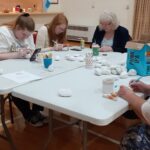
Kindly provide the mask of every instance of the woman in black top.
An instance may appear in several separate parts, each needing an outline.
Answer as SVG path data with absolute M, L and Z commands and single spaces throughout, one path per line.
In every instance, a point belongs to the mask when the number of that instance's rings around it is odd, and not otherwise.
M 123 27 L 118 24 L 118 20 L 115 14 L 111 12 L 104 12 L 101 16 L 100 15 L 99 26 L 97 26 L 92 40 L 92 43 L 95 43 L 99 45 L 100 47 L 100 51 L 105 52 L 111 51 L 124 53 L 126 50 L 125 46 L 127 41 L 131 40 L 131 38 L 127 29 Z

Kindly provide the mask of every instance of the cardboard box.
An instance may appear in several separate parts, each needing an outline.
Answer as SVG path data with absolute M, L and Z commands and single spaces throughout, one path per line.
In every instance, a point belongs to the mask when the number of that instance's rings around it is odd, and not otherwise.
M 131 69 L 135 69 L 137 71 L 138 75 L 145 76 L 150 75 L 150 45 L 147 43 L 131 42 L 127 42 L 126 46 L 127 50 L 127 70 Z

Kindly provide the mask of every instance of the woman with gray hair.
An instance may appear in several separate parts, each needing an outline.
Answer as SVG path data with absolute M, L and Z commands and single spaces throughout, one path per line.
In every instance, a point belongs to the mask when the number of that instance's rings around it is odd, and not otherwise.
M 131 38 L 127 29 L 119 25 L 119 23 L 117 17 L 114 13 L 110 12 L 104 12 L 100 17 L 99 24 L 96 28 L 92 41 L 92 43 L 98 44 L 100 47 L 100 51 L 103 52 L 107 52 L 111 51 L 124 53 L 126 50 L 125 46 L 127 41 L 131 40 Z

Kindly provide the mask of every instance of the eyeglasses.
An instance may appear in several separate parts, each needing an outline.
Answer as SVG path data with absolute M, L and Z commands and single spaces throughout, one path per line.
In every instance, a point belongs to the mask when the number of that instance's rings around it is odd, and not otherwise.
M 105 22 L 100 23 L 101 26 L 109 26 L 113 24 L 110 22 L 109 23 L 107 22 L 103 23 Z

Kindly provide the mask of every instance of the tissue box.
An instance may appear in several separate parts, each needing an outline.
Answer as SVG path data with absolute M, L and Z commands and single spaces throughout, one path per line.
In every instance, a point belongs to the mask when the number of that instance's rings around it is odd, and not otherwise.
M 150 45 L 147 43 L 130 42 L 127 42 L 126 46 L 127 50 L 127 70 L 131 69 L 135 69 L 136 70 L 138 75 L 145 76 L 150 75 Z

